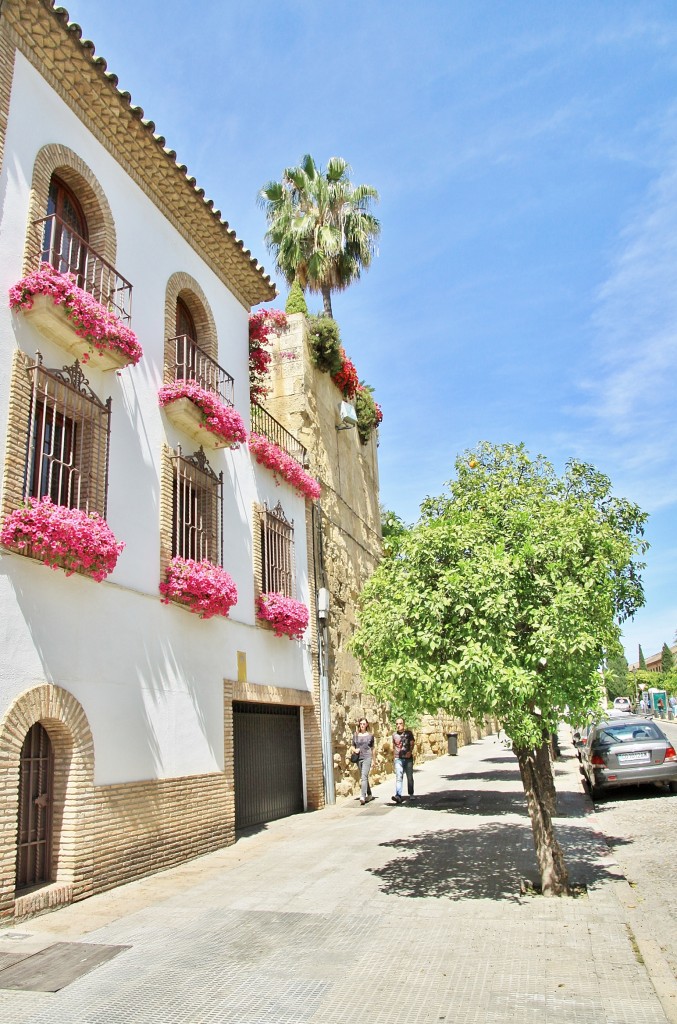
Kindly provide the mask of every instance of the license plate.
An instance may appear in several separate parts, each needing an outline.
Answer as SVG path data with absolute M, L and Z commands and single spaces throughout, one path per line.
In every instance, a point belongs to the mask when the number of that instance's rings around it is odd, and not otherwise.
M 645 752 L 631 752 L 618 754 L 618 761 L 620 764 L 633 763 L 642 763 L 651 761 L 651 755 L 647 750 Z

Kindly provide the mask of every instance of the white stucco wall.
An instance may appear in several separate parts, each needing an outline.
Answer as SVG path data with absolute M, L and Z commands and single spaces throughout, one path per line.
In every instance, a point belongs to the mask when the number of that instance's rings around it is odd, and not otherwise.
M 277 488 L 270 473 L 253 464 L 246 448 L 207 453 L 212 469 L 224 472 L 224 565 L 237 583 L 239 599 L 229 619 L 201 620 L 182 609 L 161 604 L 159 592 L 159 498 L 160 460 L 163 441 L 191 452 L 198 446 L 171 426 L 157 404 L 164 355 L 164 310 L 167 281 L 178 270 L 193 276 L 203 289 L 215 319 L 219 342 L 218 362 L 235 377 L 235 404 L 248 425 L 248 312 L 23 57 L 17 57 L 0 188 L 0 296 L 21 277 L 34 159 L 41 148 L 50 143 L 61 143 L 80 155 L 99 181 L 110 205 L 117 233 L 116 267 L 133 285 L 133 327 L 145 352 L 140 364 L 117 373 L 98 370 L 93 359 L 87 369 L 91 385 L 100 398 L 113 397 L 107 522 L 126 546 L 114 573 L 102 584 L 50 570 L 22 556 L 0 551 L 0 635 L 6 656 L 0 659 L 0 714 L 23 691 L 46 680 L 67 688 L 82 703 L 94 735 L 97 784 L 209 772 L 223 766 L 223 678 L 237 679 L 237 650 L 246 652 L 249 682 L 306 689 L 312 684 L 309 645 L 276 637 L 255 625 L 252 559 L 252 507 L 255 502 L 282 503 L 287 517 L 294 520 L 298 598 L 309 602 L 304 501 L 284 483 Z M 5 297 L 0 303 L 0 423 L 7 424 L 10 354 L 17 345 L 32 356 L 39 348 L 48 367 L 71 363 L 73 358 L 40 335 L 21 314 L 11 314 Z M 0 474 L 4 466 L 4 442 L 0 446 Z

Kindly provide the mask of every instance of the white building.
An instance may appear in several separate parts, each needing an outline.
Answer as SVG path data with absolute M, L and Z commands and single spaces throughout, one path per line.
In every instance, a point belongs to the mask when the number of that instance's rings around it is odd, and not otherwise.
M 219 448 L 190 397 L 160 407 L 157 394 L 163 384 L 197 382 L 226 409 L 234 408 L 249 430 L 248 317 L 251 306 L 274 297 L 274 286 L 157 135 L 73 26 L 45 0 L 5 0 L 0 16 L 0 317 L 0 403 L 3 522 L 29 497 L 100 514 L 125 548 L 105 581 L 49 569 L 25 550 L 0 549 L 0 757 L 4 766 L 0 785 L 0 914 L 22 914 L 78 898 L 231 842 L 237 825 L 264 820 L 323 802 L 313 617 L 301 640 L 277 635 L 256 617 L 256 597 L 263 591 L 279 591 L 314 609 L 307 499 L 253 460 L 246 445 Z M 61 306 L 39 293 L 32 308 L 9 309 L 8 290 L 45 263 L 73 276 L 84 291 L 130 326 L 144 351 L 136 366 L 93 353 L 73 370 L 74 360 L 90 354 Z M 164 604 L 158 588 L 174 555 L 224 566 L 237 587 L 237 600 L 228 617 L 203 618 L 175 602 Z

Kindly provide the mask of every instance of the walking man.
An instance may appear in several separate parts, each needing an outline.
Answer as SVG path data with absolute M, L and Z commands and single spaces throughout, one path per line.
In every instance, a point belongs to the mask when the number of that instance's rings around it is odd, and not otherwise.
M 396 721 L 396 730 L 392 735 L 393 751 L 396 782 L 395 793 L 393 797 L 394 803 L 402 804 L 402 791 L 403 777 L 406 772 L 407 779 L 408 795 L 410 799 L 414 797 L 414 785 L 413 772 L 415 739 L 413 733 L 405 727 L 404 719 L 400 717 Z

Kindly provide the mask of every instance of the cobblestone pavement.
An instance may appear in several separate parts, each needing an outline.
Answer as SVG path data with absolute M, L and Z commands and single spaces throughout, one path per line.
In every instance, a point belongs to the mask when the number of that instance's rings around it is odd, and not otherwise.
M 628 907 L 618 891 L 629 891 L 595 826 L 570 746 L 556 769 L 561 813 L 556 825 L 575 880 L 588 891 L 574 900 L 521 895 L 519 879 L 536 880 L 536 866 L 516 761 L 491 738 L 461 749 L 458 755 L 420 764 L 416 772 L 417 800 L 399 807 L 390 802 L 392 782 L 374 788 L 377 799 L 365 807 L 351 800 L 317 813 L 285 819 L 244 837 L 229 849 L 0 932 L 0 954 L 33 953 L 58 941 L 96 943 L 130 947 L 57 993 L 0 991 L 0 1021 L 16 1024 L 230 1024 L 340 1024 L 359 1016 L 375 1024 L 452 1022 L 491 1024 L 665 1024 L 668 1019 L 655 990 L 655 967 L 645 960 L 628 924 Z M 671 1015 L 670 996 L 663 993 L 663 1003 Z
M 595 813 L 598 825 L 633 890 L 636 903 L 650 923 L 650 929 L 669 965 L 677 985 L 677 886 L 673 872 L 677 863 L 677 796 L 655 787 L 629 787 L 609 794 L 595 803 Z M 660 724 L 677 748 L 677 724 L 661 722 Z

